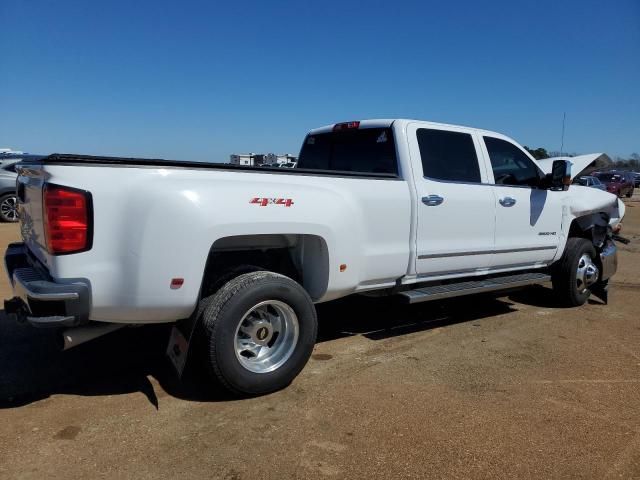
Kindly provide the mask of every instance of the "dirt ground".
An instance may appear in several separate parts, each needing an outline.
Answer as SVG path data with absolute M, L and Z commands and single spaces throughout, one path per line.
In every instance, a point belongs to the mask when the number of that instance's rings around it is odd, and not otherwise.
M 635 242 L 621 248 L 619 271 L 615 278 L 608 307 L 594 301 L 578 309 L 558 309 L 547 288 L 536 287 L 498 299 L 477 297 L 400 308 L 392 302 L 357 298 L 320 306 L 320 338 L 308 366 L 288 389 L 262 398 L 236 400 L 207 388 L 197 371 L 183 384 L 178 383 L 164 355 L 167 327 L 127 329 L 63 353 L 56 349 L 54 332 L 16 325 L 0 317 L 0 478 L 219 478 L 224 479 L 349 478 L 640 478 L 640 195 L 628 204 L 624 234 Z M 0 225 L 0 245 L 18 238 L 14 225 Z M 3 274 L 0 292 L 5 298 L 10 294 Z

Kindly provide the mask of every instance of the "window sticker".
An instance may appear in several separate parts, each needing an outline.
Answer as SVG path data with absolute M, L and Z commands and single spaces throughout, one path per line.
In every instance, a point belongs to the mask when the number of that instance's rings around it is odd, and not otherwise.
M 383 131 L 379 136 L 376 141 L 376 143 L 386 143 L 387 141 L 387 136 L 386 131 Z
M 310 136 L 307 140 L 307 144 L 312 145 L 316 144 L 315 143 L 315 137 Z

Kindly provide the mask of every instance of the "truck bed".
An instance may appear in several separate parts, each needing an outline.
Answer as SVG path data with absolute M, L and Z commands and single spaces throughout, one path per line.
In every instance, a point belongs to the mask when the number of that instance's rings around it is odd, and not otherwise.
M 314 301 L 324 301 L 357 291 L 395 284 L 396 279 L 407 274 L 410 253 L 411 193 L 408 182 L 387 173 L 364 173 L 260 167 L 150 159 L 56 154 L 19 166 L 19 193 L 22 216 L 22 239 L 31 254 L 57 283 L 83 283 L 90 286 L 91 296 L 89 319 L 108 322 L 159 323 L 188 317 L 195 307 L 209 257 L 214 252 L 236 249 L 289 249 L 292 259 L 310 264 L 319 263 L 303 281 Z M 47 232 L 43 194 L 45 186 L 72 190 L 86 197 L 90 207 L 88 217 L 90 247 L 74 254 L 52 254 L 46 244 Z M 176 277 L 184 280 L 180 289 L 171 289 L 169 283 Z M 338 271 L 341 263 L 348 265 L 347 271 Z
M 30 164 L 63 165 L 72 165 L 76 164 L 109 166 L 154 167 L 222 170 L 241 172 L 261 173 L 291 175 L 304 175 L 350 177 L 389 179 L 400 179 L 397 174 L 372 172 L 366 173 L 361 172 L 295 168 L 282 168 L 262 166 L 252 166 L 236 165 L 224 163 L 172 160 L 168 159 L 153 159 L 126 157 L 99 156 L 75 154 L 63 154 L 55 153 L 35 161 L 29 160 Z

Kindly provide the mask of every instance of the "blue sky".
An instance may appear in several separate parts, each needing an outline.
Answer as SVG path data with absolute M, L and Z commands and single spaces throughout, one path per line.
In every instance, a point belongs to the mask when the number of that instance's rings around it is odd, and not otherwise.
M 300 1 L 74 1 L 0 0 L 0 145 L 40 153 L 62 152 L 223 161 L 233 152 L 297 152 L 303 136 L 310 128 L 339 121 L 369 118 L 407 117 L 475 126 L 500 131 L 527 145 L 559 150 L 563 111 L 568 115 L 564 150 L 583 153 L 603 151 L 616 156 L 640 151 L 640 0 L 437 1 L 304 2 Z

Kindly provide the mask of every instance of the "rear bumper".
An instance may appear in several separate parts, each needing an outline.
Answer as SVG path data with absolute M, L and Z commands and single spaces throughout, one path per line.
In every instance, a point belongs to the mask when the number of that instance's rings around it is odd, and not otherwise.
M 25 321 L 37 327 L 54 327 L 59 326 L 68 327 L 81 325 L 88 322 L 90 306 L 90 291 L 88 282 L 84 280 L 67 280 L 68 283 L 54 281 L 43 267 L 29 256 L 28 251 L 23 243 L 14 243 L 9 245 L 5 254 L 5 268 L 13 288 L 14 296 L 11 300 L 5 300 L 5 312 L 16 317 L 19 321 Z

